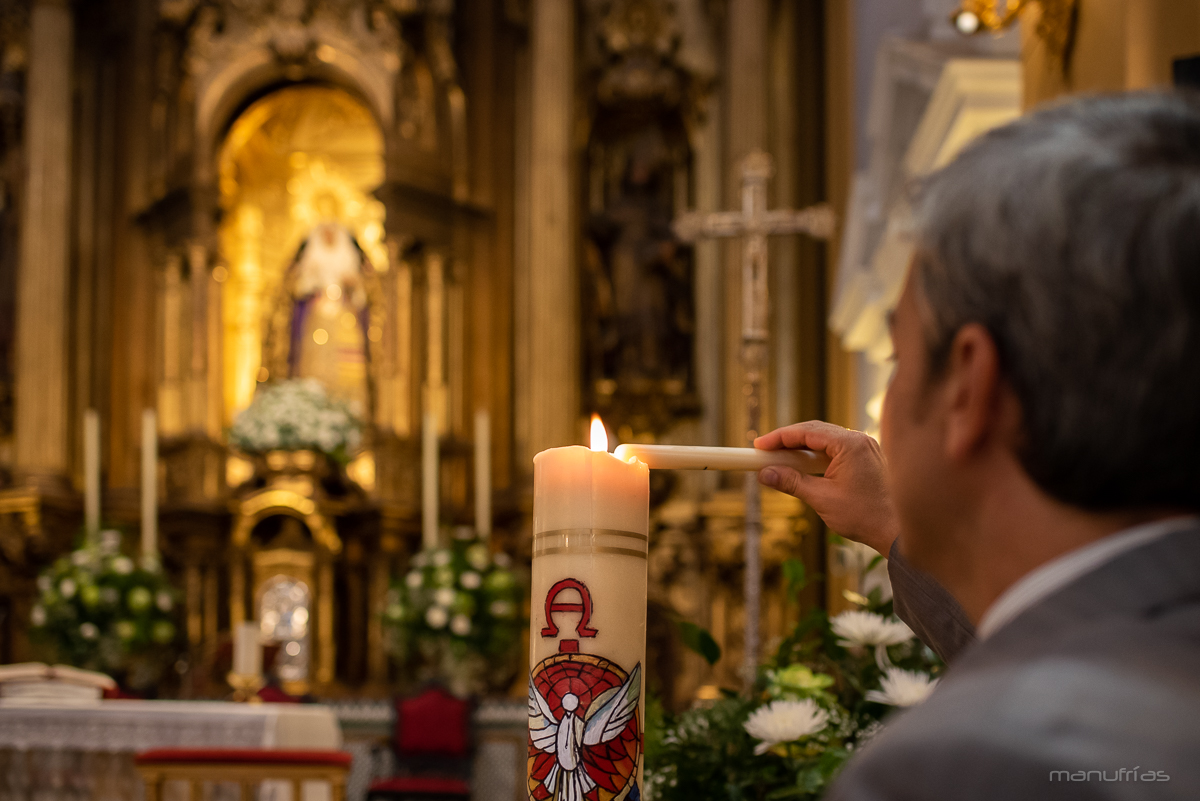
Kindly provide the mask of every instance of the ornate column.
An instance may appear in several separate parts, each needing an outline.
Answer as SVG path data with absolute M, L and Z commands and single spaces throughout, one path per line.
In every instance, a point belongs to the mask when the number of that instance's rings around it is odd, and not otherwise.
M 574 207 L 571 191 L 574 66 L 574 3 L 561 0 L 534 0 L 531 20 L 530 187 L 529 291 L 530 295 L 529 365 L 530 417 L 529 454 L 551 447 L 571 444 L 579 438 L 578 321 L 577 279 L 572 241 L 572 211 Z
M 18 474 L 27 481 L 49 487 L 60 486 L 68 469 L 67 378 L 67 287 L 69 267 L 72 145 L 72 104 L 71 81 L 73 42 L 71 10 L 66 0 L 36 0 L 31 11 L 27 81 L 25 146 L 27 173 L 18 288 L 17 323 L 17 383 L 15 433 L 15 464 Z

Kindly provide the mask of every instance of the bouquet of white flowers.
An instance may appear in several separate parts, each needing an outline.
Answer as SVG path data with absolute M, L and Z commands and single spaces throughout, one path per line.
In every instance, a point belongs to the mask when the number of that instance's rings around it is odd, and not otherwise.
M 42 572 L 37 581 L 39 596 L 30 613 L 31 634 L 53 647 L 59 660 L 77 667 L 108 672 L 128 671 L 131 685 L 144 686 L 153 683 L 164 666 L 174 658 L 177 641 L 177 595 L 155 558 L 136 561 L 121 553 L 121 532 L 109 530 L 101 532 L 99 543 L 89 543 L 57 561 Z
M 491 554 L 487 543 L 475 538 L 468 528 L 464 538 L 456 538 L 450 548 L 425 549 L 413 558 L 411 570 L 391 586 L 383 616 L 391 652 L 408 677 L 418 683 L 430 679 L 445 681 L 456 694 L 470 695 L 511 682 L 514 675 L 516 650 L 529 620 L 522 614 L 520 586 L 506 553 Z
M 247 453 L 261 453 L 274 450 L 312 450 L 321 452 L 344 464 L 361 442 L 361 424 L 345 403 L 331 399 L 321 384 L 314 379 L 292 379 L 260 387 L 251 405 L 237 416 L 229 433 L 230 444 Z

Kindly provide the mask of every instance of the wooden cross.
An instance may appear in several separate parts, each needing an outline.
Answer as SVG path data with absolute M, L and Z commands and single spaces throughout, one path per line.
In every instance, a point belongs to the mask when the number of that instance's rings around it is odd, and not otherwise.
M 828 239 L 834 231 L 835 215 L 827 203 L 799 210 L 767 208 L 767 184 L 773 173 L 772 158 L 764 151 L 750 153 L 742 162 L 742 211 L 684 213 L 673 222 L 673 229 L 677 237 L 688 242 L 714 238 L 743 237 L 742 280 L 742 359 L 744 378 L 746 437 L 750 445 L 760 431 L 762 374 L 765 369 L 769 336 L 767 291 L 768 277 L 768 236 L 802 233 L 818 239 Z M 755 680 L 760 639 L 759 624 L 761 587 L 760 540 L 762 528 L 761 498 L 756 473 L 747 473 L 745 486 L 744 593 L 745 608 L 743 678 L 748 686 Z

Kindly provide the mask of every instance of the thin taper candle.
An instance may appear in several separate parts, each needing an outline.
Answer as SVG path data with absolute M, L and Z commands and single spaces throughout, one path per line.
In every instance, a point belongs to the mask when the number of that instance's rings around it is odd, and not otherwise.
M 481 539 L 487 539 L 491 533 L 492 523 L 490 471 L 491 465 L 490 434 L 490 423 L 488 411 L 484 408 L 476 411 L 474 423 L 475 434 L 474 451 L 476 532 Z
M 85 530 L 88 541 L 94 543 L 98 535 L 100 524 L 100 424 L 98 412 L 94 409 L 87 409 L 84 414 L 84 472 L 85 494 Z
M 144 409 L 142 419 L 142 496 L 141 501 L 142 523 L 142 555 L 150 558 L 157 554 L 157 432 L 156 413 L 154 409 Z
M 435 548 L 438 544 L 439 510 L 439 464 L 437 418 L 432 412 L 426 412 L 423 417 L 422 436 L 422 544 L 425 549 Z
M 787 450 L 761 450 L 752 448 L 710 447 L 665 445 L 623 444 L 616 448 L 614 455 L 623 461 L 629 461 L 634 458 L 653 469 L 685 469 L 702 470 L 757 471 L 770 466 L 785 466 L 807 474 L 822 474 L 830 462 L 826 455 L 805 449 Z

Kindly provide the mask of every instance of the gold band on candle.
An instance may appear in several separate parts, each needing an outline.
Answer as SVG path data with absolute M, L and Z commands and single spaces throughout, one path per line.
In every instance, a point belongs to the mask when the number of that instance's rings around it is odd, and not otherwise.
M 533 557 L 539 556 L 568 553 L 573 555 L 608 554 L 637 557 L 645 559 L 647 555 L 648 537 L 643 533 L 601 528 L 571 528 L 552 530 L 538 533 L 534 537 Z M 620 546 L 628 545 L 627 540 L 633 540 L 641 544 L 641 549 Z
M 606 546 L 568 546 L 566 547 L 553 547 L 533 550 L 533 556 L 538 556 L 568 553 L 573 555 L 606 554 L 629 556 L 646 559 L 648 554 L 644 551 L 639 551 L 631 549 Z
M 566 528 L 540 532 L 534 535 L 534 541 L 558 535 L 570 536 L 575 535 L 601 535 L 632 538 L 648 543 L 648 536 L 642 533 L 602 528 Z

